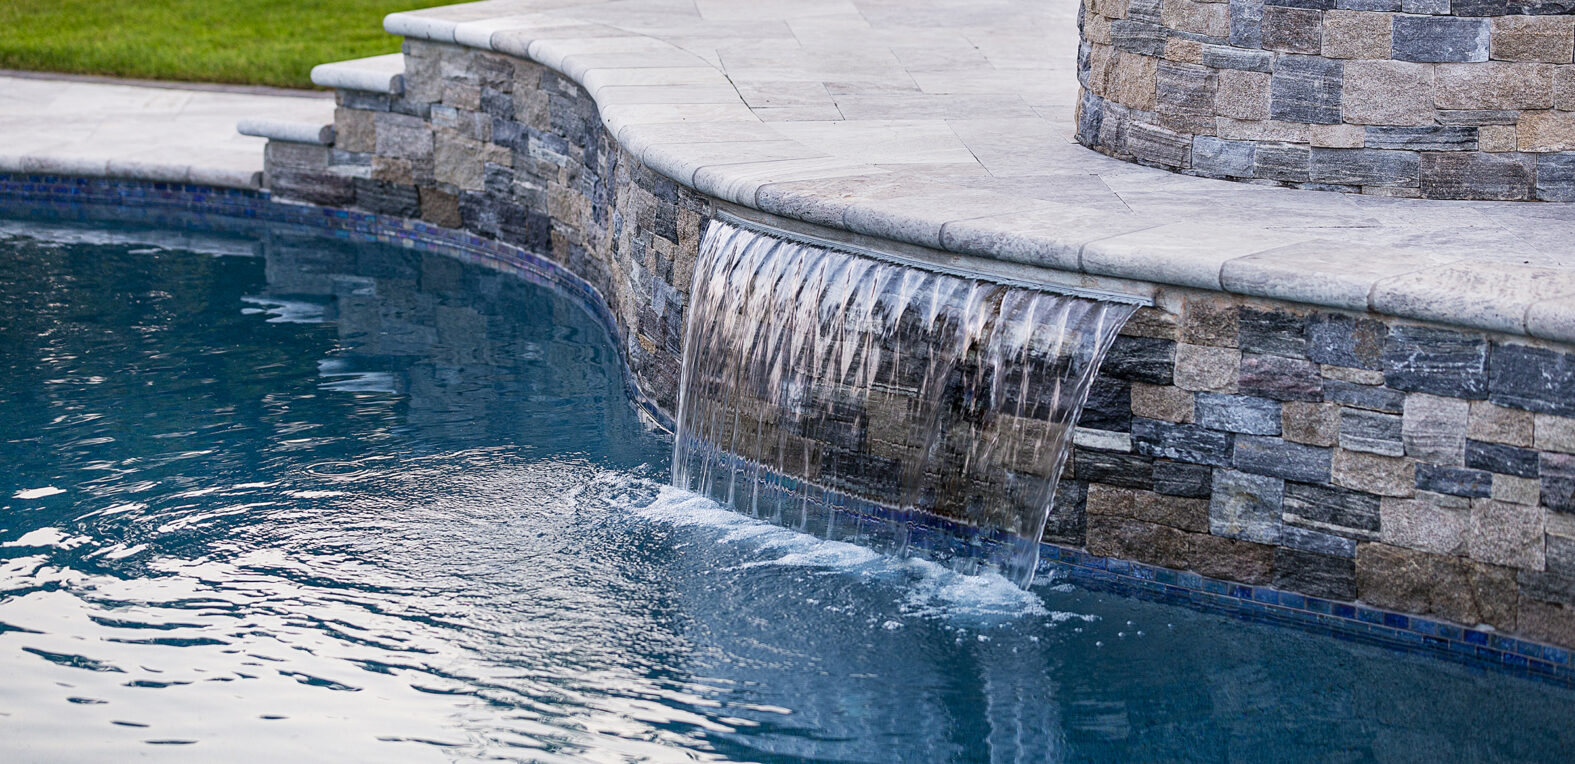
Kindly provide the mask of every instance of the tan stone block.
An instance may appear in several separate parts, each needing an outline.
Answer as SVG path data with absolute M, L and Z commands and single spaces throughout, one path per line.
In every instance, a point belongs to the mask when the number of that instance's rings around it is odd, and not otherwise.
M 1212 37 L 1222 38 L 1230 36 L 1229 6 L 1226 4 L 1197 2 L 1193 0 L 1162 0 L 1161 11 L 1161 22 L 1165 27 L 1174 30 Z
M 371 178 L 375 180 L 403 185 L 414 185 L 412 165 L 409 160 L 374 156 L 371 159 Z
M 1165 496 L 1149 491 L 1124 489 L 1091 482 L 1088 488 L 1086 511 L 1091 515 L 1106 515 L 1124 517 L 1194 532 L 1207 532 L 1209 521 L 1209 500 Z
M 1521 594 L 1519 600 L 1518 631 L 1532 639 L 1563 645 L 1575 645 L 1575 609 L 1552 603 L 1547 603 Z
M 1282 403 L 1282 436 L 1286 441 L 1322 447 L 1333 446 L 1338 440 L 1340 417 L 1338 404 L 1314 402 L 1293 401 Z
M 1108 85 L 1112 88 L 1111 97 L 1118 102 L 1131 108 L 1146 111 L 1154 110 L 1156 103 L 1156 92 L 1158 59 L 1140 54 L 1120 53 L 1117 55 L 1113 79 Z
M 376 151 L 376 136 L 374 112 L 356 109 L 336 108 L 334 120 L 335 131 L 335 147 L 344 151 L 369 153 Z
M 1244 140 L 1307 143 L 1309 139 L 1309 127 L 1304 124 L 1283 122 L 1268 120 L 1240 120 L 1222 116 L 1217 118 L 1216 129 L 1218 137 L 1231 140 Z
M 1179 316 L 1158 307 L 1141 307 L 1121 329 L 1120 334 L 1124 336 L 1143 337 L 1176 341 L 1179 337 Z
M 1346 59 L 1389 59 L 1391 51 L 1392 14 L 1357 11 L 1330 10 L 1325 14 L 1322 42 L 1322 55 L 1329 58 Z
M 1238 349 L 1193 345 L 1179 343 L 1176 348 L 1174 375 L 1175 386 L 1184 390 L 1226 393 L 1236 393 L 1242 355 Z
M 480 111 L 481 90 L 479 85 L 460 82 L 445 82 L 442 91 L 442 104 L 456 108 L 471 111 Z
M 1467 540 L 1468 552 L 1472 558 L 1484 562 L 1531 570 L 1543 570 L 1545 566 L 1545 529 L 1542 508 L 1490 499 L 1478 499 L 1473 502 Z
M 1229 300 L 1206 297 L 1189 297 L 1182 308 L 1183 318 L 1182 322 L 1181 341 L 1188 344 L 1232 348 L 1237 347 L 1239 330 L 1239 311 L 1237 306 Z
M 1415 494 L 1415 462 L 1403 458 L 1382 456 L 1336 448 L 1331 459 L 1332 482 L 1337 485 L 1383 496 L 1409 498 Z
M 1112 40 L 1111 35 L 1112 20 L 1099 14 L 1090 13 L 1085 15 L 1083 27 L 1084 38 L 1091 44 L 1110 44 Z
M 1466 536 L 1470 520 L 1470 509 L 1457 509 L 1439 506 L 1421 499 L 1383 498 L 1380 504 L 1380 518 L 1381 538 L 1384 544 L 1445 555 L 1462 555 L 1466 548 Z
M 1510 125 L 1487 125 L 1478 128 L 1478 144 L 1481 151 L 1488 152 L 1511 152 L 1516 150 L 1517 144 L 1517 132 L 1515 127 Z
M 438 182 L 451 184 L 462 190 L 482 190 L 484 186 L 484 174 L 480 154 L 480 143 L 476 140 L 453 134 L 441 133 L 436 138 L 434 153 L 434 176 Z
M 1566 111 L 1575 111 L 1575 65 L 1555 67 L 1554 82 L 1554 96 L 1555 108 Z
M 1554 67 L 1546 64 L 1528 63 L 1488 62 L 1460 64 L 1441 64 L 1436 67 L 1434 95 L 1436 108 L 1449 110 L 1470 109 L 1547 109 L 1552 107 Z
M 1515 630 L 1518 594 L 1515 570 L 1479 563 L 1457 557 L 1398 548 L 1384 544 L 1358 544 L 1356 559 L 1356 574 L 1359 597 L 1365 602 L 1378 607 L 1438 616 L 1467 625 L 1485 623 L 1506 631 Z
M 1202 65 L 1202 52 L 1203 46 L 1201 42 L 1177 37 L 1168 39 L 1165 49 L 1164 56 L 1167 60 Z
M 1538 505 L 1540 501 L 1540 481 L 1533 478 L 1523 478 L 1502 474 L 1495 474 L 1492 479 L 1491 490 L 1491 498 L 1501 501 L 1532 506 Z
M 1575 418 L 1562 417 L 1548 414 L 1535 414 L 1534 419 L 1534 445 L 1539 450 L 1566 453 L 1575 453 Z
M 1363 385 L 1384 385 L 1384 377 L 1381 371 L 1340 366 L 1320 364 L 1320 375 L 1325 378 L 1348 382 Z
M 1218 115 L 1244 120 L 1267 120 L 1270 114 L 1271 74 L 1267 73 L 1236 70 L 1220 70 L 1217 79 L 1218 84 L 1215 99 L 1215 110 Z
M 1111 19 L 1127 19 L 1130 0 L 1089 0 L 1089 6 L 1094 12 Z
M 1517 125 L 1517 147 L 1521 152 L 1555 152 L 1575 150 L 1575 112 L 1545 110 L 1523 112 Z
M 1395 61 L 1351 61 L 1344 65 L 1342 116 L 1347 123 L 1385 125 L 1420 125 L 1432 123 L 1434 107 L 1434 67 L 1430 65 Z
M 1310 142 L 1313 147 L 1336 148 L 1362 148 L 1365 143 L 1365 129 L 1359 125 L 1343 124 L 1339 125 L 1312 125 L 1310 129 Z
M 1499 406 L 1485 401 L 1472 401 L 1470 405 L 1467 435 L 1473 440 L 1525 447 L 1533 446 L 1534 417 L 1531 412 Z
M 1108 96 L 1114 83 L 1117 61 L 1120 53 L 1110 45 L 1091 44 L 1089 57 L 1090 67 L 1088 78 L 1088 87 L 1094 93 L 1103 96 Z
M 1575 46 L 1575 17 L 1564 15 L 1510 15 L 1492 18 L 1491 58 L 1495 60 L 1526 62 L 1570 63 Z
M 1169 385 L 1154 385 L 1133 381 L 1131 392 L 1131 409 L 1134 416 L 1176 423 L 1193 423 L 1195 409 L 1194 395 L 1189 391 Z

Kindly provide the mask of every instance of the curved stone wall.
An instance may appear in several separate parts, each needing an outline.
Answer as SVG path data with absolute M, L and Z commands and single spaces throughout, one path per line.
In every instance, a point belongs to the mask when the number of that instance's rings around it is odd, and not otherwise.
M 1374 314 L 1153 283 L 1156 307 L 1142 310 L 1117 339 L 1080 422 L 1046 535 L 1064 560 L 1133 560 L 1189 573 L 1164 573 L 1198 591 L 1210 586 L 1299 602 L 1300 609 L 1327 615 L 1333 602 L 1352 601 L 1566 645 L 1575 644 L 1575 347 L 1522 337 L 1461 330 Z M 267 177 L 275 195 L 405 217 L 536 252 L 588 280 L 609 306 L 638 382 L 657 406 L 674 410 L 681 334 L 700 233 L 719 208 L 737 209 L 652 171 L 602 126 L 591 94 L 565 74 L 526 59 L 444 43 L 406 39 L 406 87 L 397 95 L 340 90 L 334 146 L 270 143 Z M 874 454 L 869 402 L 827 417 L 856 439 L 837 446 Z M 809 435 L 808 449 L 830 447 Z
M 1078 141 L 1113 157 L 1196 175 L 1356 193 L 1444 199 L 1575 201 L 1575 1 L 1554 0 L 1085 0 L 1080 13 Z

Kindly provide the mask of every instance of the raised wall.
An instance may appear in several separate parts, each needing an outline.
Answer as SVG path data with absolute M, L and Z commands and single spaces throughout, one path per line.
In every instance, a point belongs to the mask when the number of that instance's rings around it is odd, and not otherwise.
M 1575 2 L 1554 0 L 1084 0 L 1080 17 L 1078 141 L 1117 158 L 1196 175 L 1356 193 L 1447 199 L 1573 201 L 1575 193 Z
M 1156 307 L 1142 310 L 1127 327 L 1106 363 L 1081 423 L 1045 540 L 1104 556 L 1144 562 L 1233 582 L 1268 585 L 1326 601 L 1353 601 L 1575 646 L 1575 349 L 1530 340 L 1198 290 L 1160 287 Z M 613 310 L 635 373 L 651 398 L 671 412 L 677 391 L 682 323 L 701 230 L 720 205 L 645 168 L 604 131 L 591 98 L 575 83 L 535 63 L 461 47 L 410 40 L 406 44 L 406 90 L 396 97 L 341 90 L 335 147 L 270 143 L 267 176 L 276 196 L 423 219 L 543 253 L 594 283 Z M 831 412 L 846 437 L 834 447 L 871 450 L 868 403 Z

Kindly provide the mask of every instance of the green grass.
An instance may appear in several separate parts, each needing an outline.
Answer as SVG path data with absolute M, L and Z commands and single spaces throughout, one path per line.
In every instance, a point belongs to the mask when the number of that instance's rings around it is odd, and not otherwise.
M 324 62 L 397 52 L 400 39 L 383 32 L 381 22 L 386 13 L 447 4 L 456 0 L 0 0 L 0 68 L 106 75 L 137 78 L 310 88 L 309 68 Z

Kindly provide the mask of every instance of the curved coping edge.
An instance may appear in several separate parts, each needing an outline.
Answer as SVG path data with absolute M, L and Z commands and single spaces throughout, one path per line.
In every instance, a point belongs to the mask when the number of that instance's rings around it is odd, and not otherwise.
M 1440 262 L 1382 246 L 1320 241 L 1315 234 L 1258 227 L 1178 222 L 1149 224 L 1085 208 L 954 187 L 949 190 L 975 201 L 998 200 L 1003 213 L 952 219 L 929 212 L 947 207 L 948 187 L 917 181 L 914 194 L 894 202 L 792 188 L 792 181 L 879 176 L 890 172 L 869 164 L 831 157 L 783 136 L 753 114 L 725 74 L 700 57 L 659 39 L 600 24 L 539 13 L 500 16 L 484 2 L 387 15 L 383 27 L 391 34 L 485 50 L 533 61 L 573 80 L 591 95 L 606 130 L 648 168 L 702 194 L 766 214 L 945 252 L 1062 271 L 1277 300 L 1575 344 L 1575 272 L 1458 262 L 1492 294 L 1475 301 L 1460 299 L 1460 283 L 1436 277 Z M 656 86 L 704 93 L 692 103 L 656 103 L 624 95 Z M 1392 263 L 1379 269 L 1348 268 L 1349 263 Z M 1333 263 L 1304 262 L 1333 250 Z M 701 149 L 721 143 L 732 155 Z

